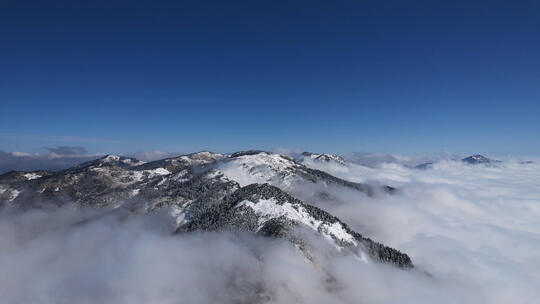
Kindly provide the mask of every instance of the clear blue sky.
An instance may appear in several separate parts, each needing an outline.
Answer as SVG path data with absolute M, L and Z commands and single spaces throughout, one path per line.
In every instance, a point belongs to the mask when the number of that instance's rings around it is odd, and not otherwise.
M 119 153 L 156 149 L 185 152 L 205 149 L 226 152 L 251 148 L 268 149 L 283 147 L 344 153 L 355 151 L 376 151 L 407 154 L 441 152 L 540 155 L 540 1 L 175 1 L 170 3 L 154 1 L 3 1 L 0 5 L 0 150 L 32 152 L 44 146 L 67 145 L 83 146 L 90 151 Z

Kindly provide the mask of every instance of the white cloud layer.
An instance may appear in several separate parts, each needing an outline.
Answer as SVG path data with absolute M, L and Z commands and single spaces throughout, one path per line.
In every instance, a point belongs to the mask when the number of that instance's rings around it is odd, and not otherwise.
M 430 170 L 416 170 L 393 164 L 383 164 L 372 168 L 319 163 L 311 164 L 338 176 L 355 181 L 389 184 L 400 189 L 397 194 L 370 198 L 342 188 L 327 188 L 332 198 L 310 195 L 312 189 L 295 189 L 296 194 L 329 211 L 358 231 L 376 240 L 395 247 L 409 254 L 417 270 L 405 271 L 381 264 L 365 263 L 345 254 L 337 254 L 322 243 L 315 243 L 316 265 L 309 263 L 286 241 L 225 233 L 200 233 L 188 235 L 171 235 L 167 215 L 160 213 L 149 216 L 138 216 L 127 220 L 121 215 L 58 210 L 54 212 L 32 211 L 17 215 L 0 213 L 0 293 L 4 303 L 255 303 L 259 302 L 290 303 L 538 303 L 540 293 L 540 165 L 508 161 L 494 167 L 464 165 L 458 162 L 439 162 Z
M 332 163 L 310 163 L 315 167 L 344 178 L 360 182 L 378 182 L 400 188 L 399 194 L 372 199 L 358 196 L 342 190 L 333 192 L 340 202 L 331 204 L 321 200 L 316 203 L 339 217 L 357 230 L 385 243 L 399 248 L 410 254 L 415 265 L 428 271 L 452 294 L 464 296 L 463 301 L 473 303 L 535 303 L 540 296 L 540 208 L 540 166 L 537 161 L 531 164 L 522 164 L 518 161 L 508 160 L 496 166 L 469 165 L 453 161 L 442 161 L 435 164 L 433 170 L 416 170 L 393 164 L 383 164 L 374 168 L 353 165 L 343 166 Z

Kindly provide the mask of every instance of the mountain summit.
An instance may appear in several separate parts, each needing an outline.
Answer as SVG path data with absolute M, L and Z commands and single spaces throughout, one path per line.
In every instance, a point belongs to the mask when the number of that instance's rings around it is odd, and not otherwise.
M 461 161 L 468 164 L 489 164 L 501 162 L 497 160 L 490 159 L 482 155 L 476 154 L 478 155 L 473 155 L 462 159 Z

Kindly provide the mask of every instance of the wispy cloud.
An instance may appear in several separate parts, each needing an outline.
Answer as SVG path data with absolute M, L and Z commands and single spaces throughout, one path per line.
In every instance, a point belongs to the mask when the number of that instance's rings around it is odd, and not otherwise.
M 76 155 L 83 155 L 88 154 L 88 152 L 84 147 L 78 146 L 73 146 L 75 147 L 69 146 L 60 146 L 55 148 L 47 147 L 43 147 L 44 149 L 61 156 Z
M 181 155 L 181 153 L 170 152 L 166 152 L 161 150 L 158 150 L 144 151 L 141 150 L 134 153 L 126 154 L 126 156 L 134 157 L 135 158 L 139 160 L 146 161 L 152 161 L 167 158 Z
M 67 135 L 40 134 L 28 133 L 0 133 L 0 138 L 4 139 L 13 140 L 21 140 L 43 142 L 55 142 L 78 143 L 91 143 L 114 144 L 133 144 L 137 142 L 116 139 L 96 137 L 77 136 Z
M 8 152 L 0 150 L 0 174 L 11 170 L 19 171 L 52 170 L 66 169 L 82 162 L 97 158 L 102 154 L 90 154 L 84 147 L 78 146 L 61 146 L 57 147 L 44 147 L 43 152 L 39 153 L 13 152 Z

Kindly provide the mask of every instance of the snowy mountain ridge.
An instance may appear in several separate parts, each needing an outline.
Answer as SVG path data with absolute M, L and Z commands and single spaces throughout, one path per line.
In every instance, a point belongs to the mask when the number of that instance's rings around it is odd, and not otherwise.
M 216 230 L 229 229 L 253 233 L 266 236 L 285 238 L 298 245 L 308 255 L 309 240 L 298 234 L 298 228 L 302 227 L 324 239 L 338 250 L 347 248 L 362 260 L 383 261 L 404 268 L 412 267 L 412 262 L 407 255 L 366 238 L 351 229 L 337 218 L 318 208 L 301 201 L 287 193 L 307 185 L 323 194 L 327 186 L 343 187 L 364 196 L 382 195 L 393 191 L 391 187 L 378 187 L 346 181 L 319 170 L 312 169 L 288 157 L 263 151 L 247 151 L 226 155 L 204 151 L 146 163 L 131 158 L 111 155 L 59 172 L 11 172 L 0 176 L 0 208 L 14 209 L 49 208 L 53 206 L 70 206 L 74 208 L 107 208 L 128 210 L 132 212 L 145 213 L 164 208 L 168 209 L 175 222 L 175 231 L 180 233 L 198 230 Z

